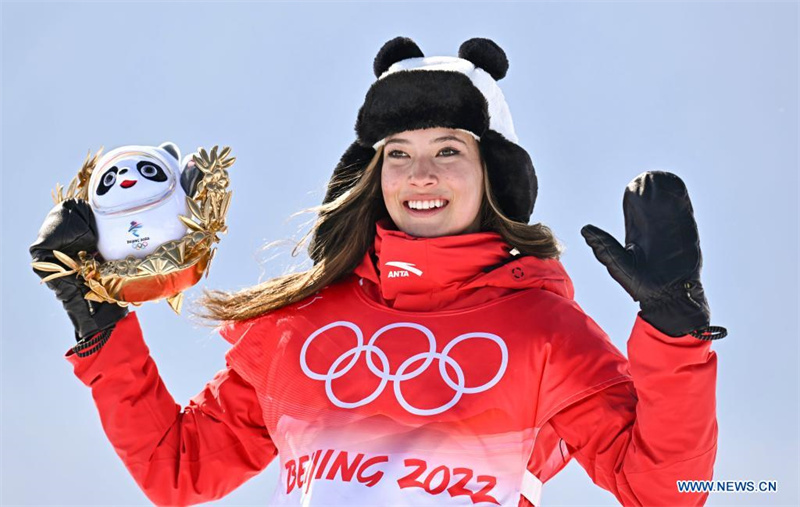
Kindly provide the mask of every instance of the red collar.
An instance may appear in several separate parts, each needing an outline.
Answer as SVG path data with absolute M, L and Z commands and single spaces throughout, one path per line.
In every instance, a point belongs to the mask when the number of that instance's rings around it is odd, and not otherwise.
M 410 311 L 429 311 L 464 308 L 487 302 L 516 290 L 534 287 L 545 288 L 572 298 L 572 285 L 558 260 L 543 260 L 530 257 L 511 259 L 511 247 L 496 233 L 487 232 L 432 238 L 417 238 L 378 224 L 374 246 L 354 272 L 368 283 L 363 283 L 366 294 L 389 307 Z M 501 270 L 493 269 L 501 265 L 505 268 Z M 513 271 L 512 265 L 520 267 Z

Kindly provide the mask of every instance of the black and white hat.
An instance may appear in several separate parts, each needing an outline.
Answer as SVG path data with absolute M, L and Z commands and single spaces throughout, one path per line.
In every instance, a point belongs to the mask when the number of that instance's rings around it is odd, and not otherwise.
M 511 220 L 527 223 L 533 210 L 538 188 L 534 167 L 527 152 L 519 146 L 508 106 L 497 82 L 506 76 L 508 61 L 503 50 L 490 39 L 474 38 L 462 43 L 457 57 L 439 56 L 426 58 L 415 42 L 408 38 L 398 37 L 383 44 L 374 61 L 374 73 L 378 79 L 370 88 L 359 111 L 355 129 L 358 138 L 345 152 L 334 171 L 334 179 L 339 183 L 329 187 L 324 203 L 335 200 L 353 184 L 388 136 L 402 131 L 439 127 L 458 129 L 468 132 L 478 140 L 482 156 L 487 166 L 490 183 L 501 210 Z

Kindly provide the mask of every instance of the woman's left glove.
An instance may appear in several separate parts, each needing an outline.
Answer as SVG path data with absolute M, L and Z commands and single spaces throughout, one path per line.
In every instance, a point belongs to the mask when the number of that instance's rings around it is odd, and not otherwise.
M 583 226 L 581 233 L 599 261 L 606 267 L 611 275 L 640 305 L 640 317 L 668 336 L 679 337 L 690 333 L 695 337 L 708 340 L 724 337 L 728 332 L 722 327 L 709 327 L 710 311 L 700 279 L 702 260 L 698 232 L 686 186 L 678 176 L 665 172 L 654 171 L 641 174 L 627 186 L 623 201 L 626 235 L 624 247 L 610 234 L 592 225 Z

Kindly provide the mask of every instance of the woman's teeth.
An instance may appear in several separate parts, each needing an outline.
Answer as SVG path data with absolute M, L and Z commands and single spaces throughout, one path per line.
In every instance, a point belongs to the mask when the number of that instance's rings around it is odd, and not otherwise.
M 443 207 L 448 201 L 441 199 L 434 199 L 436 200 L 418 201 L 408 201 L 408 207 L 412 209 L 419 210 L 423 210 Z

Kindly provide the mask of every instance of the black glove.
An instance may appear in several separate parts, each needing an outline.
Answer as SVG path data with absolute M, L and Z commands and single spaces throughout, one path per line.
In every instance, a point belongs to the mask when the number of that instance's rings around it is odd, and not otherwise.
M 702 260 L 697 227 L 687 190 L 682 180 L 674 174 L 656 171 L 642 173 L 627 186 L 623 201 L 626 235 L 624 249 L 612 235 L 592 225 L 583 226 L 581 233 L 599 261 L 606 267 L 611 275 L 640 305 L 640 316 L 663 333 L 675 337 L 691 333 L 700 339 L 715 339 L 724 337 L 727 332 L 724 328 L 710 327 L 710 312 L 700 279 Z
M 97 252 L 97 227 L 92 211 L 88 204 L 84 200 L 68 199 L 56 205 L 48 214 L 39 232 L 38 239 L 29 247 L 33 262 L 46 262 L 61 264 L 53 254 L 53 250 L 57 250 L 77 260 L 79 251 L 85 251 L 91 254 Z M 75 337 L 77 341 L 93 336 L 99 332 L 112 329 L 115 324 L 128 313 L 128 310 L 115 304 L 93 302 L 83 298 L 90 291 L 76 273 L 45 282 L 56 294 L 57 299 L 61 301 L 75 329 Z M 34 270 L 42 279 L 53 273 Z

